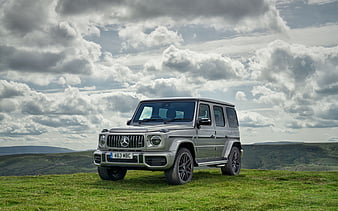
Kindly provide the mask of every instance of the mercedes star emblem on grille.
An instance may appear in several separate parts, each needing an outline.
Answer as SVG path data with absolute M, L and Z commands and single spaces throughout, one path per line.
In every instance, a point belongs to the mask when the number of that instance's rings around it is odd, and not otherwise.
M 129 138 L 127 136 L 123 136 L 120 140 L 120 143 L 122 147 L 128 147 L 129 145 Z

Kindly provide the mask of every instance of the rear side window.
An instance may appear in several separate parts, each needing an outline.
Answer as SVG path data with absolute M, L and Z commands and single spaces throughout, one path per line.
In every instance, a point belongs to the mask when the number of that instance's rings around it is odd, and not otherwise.
M 229 125 L 229 127 L 234 128 L 238 128 L 238 121 L 236 112 L 234 108 L 228 107 L 227 106 L 226 111 L 227 117 Z
M 214 111 L 214 115 L 216 126 L 220 127 L 224 127 L 225 125 L 223 110 L 223 108 L 219 106 L 215 106 L 213 107 Z

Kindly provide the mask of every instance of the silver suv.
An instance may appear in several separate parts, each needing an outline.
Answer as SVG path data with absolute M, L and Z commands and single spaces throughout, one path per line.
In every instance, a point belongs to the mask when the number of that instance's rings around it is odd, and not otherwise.
M 234 105 L 224 102 L 209 99 L 197 98 L 168 98 L 166 99 L 144 100 L 140 102 L 131 120 L 127 122 L 128 127 L 122 128 L 103 129 L 99 135 L 98 148 L 94 153 L 94 164 L 98 166 L 98 173 L 102 180 L 120 180 L 125 177 L 127 170 L 160 170 L 165 172 L 167 183 L 176 185 L 187 183 L 192 179 L 194 167 L 220 167 L 223 175 L 238 175 L 241 167 L 241 156 L 243 152 L 240 141 L 238 121 Z

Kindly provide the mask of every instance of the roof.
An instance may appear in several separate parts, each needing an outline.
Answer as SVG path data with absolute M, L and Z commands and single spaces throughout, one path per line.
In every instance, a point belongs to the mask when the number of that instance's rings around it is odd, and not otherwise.
M 202 101 L 207 102 L 220 104 L 229 106 L 234 107 L 235 105 L 230 103 L 218 100 L 211 99 L 207 98 L 191 97 L 168 97 L 166 98 L 159 98 L 151 99 L 141 100 L 141 102 L 158 101 L 171 101 L 176 100 L 178 101 L 187 100 Z

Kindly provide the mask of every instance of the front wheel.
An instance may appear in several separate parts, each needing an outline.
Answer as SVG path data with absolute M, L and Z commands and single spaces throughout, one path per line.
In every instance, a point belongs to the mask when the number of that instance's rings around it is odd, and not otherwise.
M 111 180 L 113 181 L 122 180 L 125 176 L 127 172 L 127 170 L 123 168 L 117 167 L 98 167 L 98 173 L 101 179 L 104 180 Z
M 240 151 L 238 147 L 232 147 L 231 151 L 229 155 L 227 164 L 223 167 L 221 167 L 222 174 L 225 175 L 237 175 L 240 173 L 241 165 L 241 155 Z
M 193 174 L 193 166 L 194 168 L 193 162 L 193 158 L 190 151 L 189 150 L 185 148 L 181 148 L 178 152 L 176 156 L 174 164 L 169 170 L 165 171 L 166 178 L 168 183 L 174 185 L 179 185 L 184 184 L 190 181 L 191 181 Z

